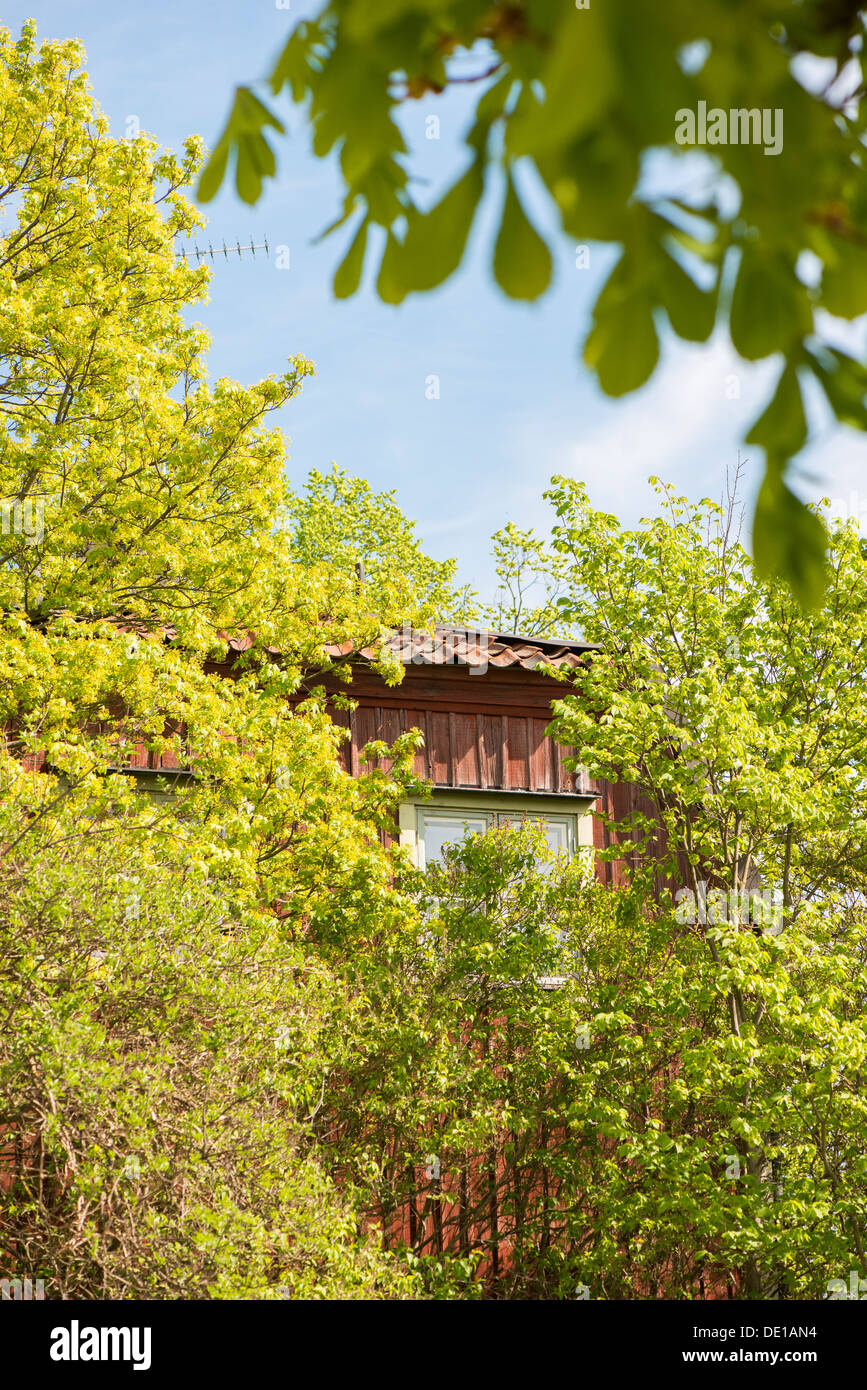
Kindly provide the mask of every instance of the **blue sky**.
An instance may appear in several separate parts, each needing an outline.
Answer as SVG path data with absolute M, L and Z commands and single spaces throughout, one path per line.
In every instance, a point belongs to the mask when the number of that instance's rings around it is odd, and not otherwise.
M 269 240 L 273 255 L 215 265 L 208 303 L 195 315 L 212 333 L 211 372 L 247 382 L 281 369 L 287 357 L 300 352 L 315 361 L 317 374 L 278 419 L 289 439 L 288 474 L 297 485 L 311 468 L 327 469 L 332 461 L 397 496 L 433 556 L 458 556 L 462 578 L 492 593 L 489 535 L 508 521 L 544 529 L 548 520 L 542 493 L 552 473 L 566 473 L 586 480 L 593 504 L 632 523 L 655 508 L 647 476 L 661 475 L 692 496 L 716 495 L 776 367 L 741 363 L 721 338 L 695 349 L 666 341 L 660 366 L 648 386 L 619 402 L 603 398 L 579 358 L 594 296 L 611 262 L 611 252 L 592 246 L 589 269 L 576 269 L 574 244 L 562 239 L 553 288 L 534 306 L 507 302 L 490 278 L 490 243 L 497 209 L 489 201 L 476 225 L 466 266 L 441 289 L 393 308 L 380 304 L 369 285 L 351 301 L 333 302 L 329 285 L 346 241 L 344 230 L 316 246 L 312 241 L 337 212 L 339 184 L 333 162 L 313 159 L 301 115 L 285 106 L 292 137 L 278 142 L 279 177 L 250 210 L 227 188 L 209 208 L 203 242 Z M 32 15 L 42 37 L 83 39 L 94 93 L 118 135 L 132 116 L 163 145 L 179 149 L 186 134 L 199 133 L 211 145 L 222 127 L 234 84 L 262 77 L 292 24 L 320 8 L 316 0 L 293 0 L 289 11 L 270 0 L 152 0 L 134 5 L 118 0 L 5 0 L 2 22 L 15 32 Z M 456 172 L 470 95 L 459 90 L 415 104 L 403 127 L 434 194 Z M 862 436 L 829 426 L 814 412 L 815 440 L 803 453 L 800 492 L 867 501 L 867 450 Z M 761 457 L 746 449 L 749 492 L 761 476 Z M 865 349 L 864 322 L 847 329 L 847 344 Z M 425 117 L 440 117 L 440 140 L 425 140 Z M 278 270 L 273 247 L 290 247 L 290 269 Z M 440 399 L 426 399 L 425 382 L 439 376 Z M 732 400 L 726 383 L 733 373 L 739 377 L 740 397 Z M 542 221 L 547 209 L 532 203 Z

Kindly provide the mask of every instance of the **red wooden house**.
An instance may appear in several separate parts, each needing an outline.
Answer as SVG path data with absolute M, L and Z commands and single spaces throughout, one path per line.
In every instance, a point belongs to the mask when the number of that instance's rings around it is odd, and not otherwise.
M 545 667 L 574 671 L 595 648 L 587 643 L 437 625 L 433 633 L 403 627 L 385 643 L 390 655 L 405 668 L 400 685 L 388 685 L 376 667 L 374 648 L 328 647 L 329 658 L 344 671 L 310 675 L 309 684 L 324 684 L 329 693 L 350 695 L 356 706 L 351 714 L 332 704 L 331 717 L 350 731 L 341 751 L 341 763 L 352 776 L 367 768 L 360 756 L 366 744 L 378 740 L 391 745 L 400 734 L 417 727 L 425 740 L 415 759 L 415 771 L 433 788 L 429 799 L 409 799 L 401 806 L 398 834 L 420 868 L 462 835 L 518 819 L 531 818 L 543 822 L 551 848 L 571 856 L 583 850 L 593 857 L 597 876 L 603 883 L 620 884 L 630 852 L 626 846 L 624 861 L 600 860 L 591 852 L 609 847 L 612 840 L 605 818 L 624 820 L 635 809 L 653 816 L 653 808 L 636 787 L 591 779 L 580 765 L 580 751 L 545 735 L 551 720 L 551 702 L 568 692 L 569 686 L 544 672 Z M 177 777 L 190 775 L 174 752 L 152 753 L 142 740 L 122 766 L 156 796 Z M 251 646 L 250 638 L 230 639 L 227 660 L 209 666 L 230 678 L 238 655 Z
M 470 630 L 444 625 L 429 633 L 405 629 L 390 637 L 386 648 L 404 668 L 401 684 L 388 685 L 376 667 L 374 649 L 331 648 L 329 654 L 336 667 L 349 666 L 350 672 L 310 673 L 310 683 L 353 698 L 351 713 L 332 703 L 332 718 L 349 729 L 340 757 L 352 776 L 364 771 L 363 749 L 374 740 L 390 744 L 409 729 L 420 729 L 424 742 L 416 755 L 415 772 L 431 786 L 430 798 L 409 798 L 401 805 L 395 833 L 421 869 L 466 833 L 525 818 L 542 821 L 551 847 L 571 855 L 586 851 L 600 883 L 617 886 L 633 848 L 626 842 L 620 861 L 600 860 L 595 851 L 607 849 L 611 841 L 606 819 L 624 820 L 633 809 L 653 814 L 638 788 L 591 780 L 581 765 L 581 749 L 562 745 L 545 733 L 551 722 L 551 703 L 570 689 L 543 669 L 577 670 L 594 649 L 585 643 Z M 513 1216 L 516 1199 L 502 1147 L 467 1156 L 458 1170 L 441 1172 L 423 1164 L 406 1170 L 398 1206 L 369 1213 L 382 1225 L 386 1242 L 407 1242 L 419 1252 L 465 1253 L 471 1247 L 485 1251 L 482 1269 L 495 1291 L 499 1275 L 509 1268 L 515 1235 Z M 142 742 L 123 768 L 147 789 L 161 795 L 173 779 L 192 775 L 173 753 L 156 755 Z M 559 1219 L 557 1179 L 544 1166 L 524 1174 L 521 1201 L 541 1203 L 555 1225 Z M 228 659 L 215 668 L 230 678 L 237 654 L 251 645 L 248 639 L 231 640 Z M 452 1206 L 448 1209 L 439 1199 L 449 1193 Z
M 468 831 L 482 831 L 498 823 L 527 817 L 544 822 L 550 847 L 570 854 L 607 848 L 612 841 L 604 817 L 624 818 L 634 809 L 651 810 L 637 788 L 591 780 L 580 764 L 580 751 L 545 735 L 551 720 L 551 702 L 567 693 L 570 686 L 543 672 L 545 666 L 574 671 L 595 648 L 583 642 L 545 639 L 439 625 L 433 634 L 404 628 L 387 642 L 391 655 L 405 667 L 402 683 L 389 687 L 373 665 L 373 650 L 332 649 L 332 658 L 349 660 L 353 671 L 349 687 L 330 680 L 329 687 L 350 694 L 357 705 L 351 715 L 335 711 L 333 717 L 351 730 L 342 755 L 345 769 L 356 776 L 363 767 L 359 754 L 374 739 L 390 744 L 401 734 L 415 727 L 424 735 L 424 747 L 416 754 L 415 771 L 433 787 L 430 800 L 407 800 L 400 810 L 400 837 L 420 867 Z M 604 883 L 619 883 L 623 865 L 594 857 L 597 876 Z M 565 766 L 577 758 L 577 771 Z

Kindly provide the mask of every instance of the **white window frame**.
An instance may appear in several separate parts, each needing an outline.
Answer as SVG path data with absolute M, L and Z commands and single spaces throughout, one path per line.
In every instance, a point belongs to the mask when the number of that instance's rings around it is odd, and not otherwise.
M 496 816 L 497 824 L 501 826 L 526 820 L 548 824 L 564 825 L 566 829 L 566 841 L 565 852 L 570 859 L 574 857 L 576 835 L 574 814 L 527 810 L 522 809 L 516 812 L 509 812 L 497 811 Z
M 437 805 L 424 804 L 416 807 L 414 831 L 416 864 L 422 869 L 426 869 L 425 836 L 426 826 L 437 820 L 475 822 L 484 822 L 485 832 L 494 827 L 528 820 L 565 826 L 566 831 L 566 842 L 565 851 L 569 859 L 574 857 L 577 845 L 576 824 L 576 813 L 535 810 L 524 807 L 516 807 L 512 810 L 482 807 Z
M 419 869 L 427 868 L 425 849 L 425 824 L 438 820 L 456 821 L 463 819 L 467 822 L 472 821 L 485 821 L 485 831 L 490 829 L 496 820 L 496 813 L 485 809 L 460 808 L 421 806 L 416 808 L 416 858 Z

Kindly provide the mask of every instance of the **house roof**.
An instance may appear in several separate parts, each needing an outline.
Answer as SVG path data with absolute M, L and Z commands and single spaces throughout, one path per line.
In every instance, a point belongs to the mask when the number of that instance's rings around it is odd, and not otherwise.
M 437 624 L 433 633 L 404 626 L 390 636 L 383 645 L 403 664 L 442 665 L 509 668 L 519 666 L 529 671 L 544 665 L 574 669 L 581 665 L 586 653 L 600 649 L 597 645 L 563 639 L 547 639 Z M 345 657 L 353 654 L 351 643 L 325 648 L 334 657 Z M 371 661 L 376 655 L 376 648 L 366 647 L 356 654 Z
M 518 666 L 530 672 L 542 665 L 572 669 L 579 667 L 587 653 L 600 650 L 599 645 L 564 639 L 545 639 L 437 623 L 433 633 L 405 625 L 385 639 L 384 646 L 403 664 L 464 666 L 470 668 L 493 666 L 502 669 Z M 327 644 L 324 649 L 333 660 L 356 657 L 373 662 L 379 650 L 372 645 L 358 650 L 348 641 L 342 644 Z M 254 644 L 252 633 L 236 637 L 220 633 L 232 651 L 244 652 Z M 122 617 L 116 623 L 121 631 L 145 635 L 148 630 L 146 622 Z M 164 624 L 158 634 L 169 641 L 176 636 L 176 628 Z M 270 653 L 277 655 L 277 649 L 268 647 Z

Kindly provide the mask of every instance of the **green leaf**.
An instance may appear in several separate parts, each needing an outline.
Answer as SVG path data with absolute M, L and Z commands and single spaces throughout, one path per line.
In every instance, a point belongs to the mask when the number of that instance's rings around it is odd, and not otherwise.
M 664 252 L 661 262 L 660 289 L 661 299 L 674 331 L 680 338 L 692 342 L 705 342 L 709 338 L 714 326 L 718 296 L 716 287 L 709 291 L 703 291 L 671 256 Z
M 835 260 L 825 266 L 821 288 L 821 304 L 828 312 L 836 316 L 851 320 L 867 312 L 867 249 L 848 241 L 834 240 Z
M 459 266 L 483 187 L 483 174 L 481 164 L 475 160 L 466 172 L 427 215 L 417 212 L 411 217 L 405 239 L 395 254 L 394 277 L 405 291 L 427 291 L 442 283 Z
M 780 255 L 767 256 L 750 243 L 744 247 L 730 310 L 730 327 L 732 343 L 740 356 L 749 361 L 761 359 L 778 351 L 787 352 L 812 330 L 812 313 L 804 287 L 796 277 L 794 266 Z
M 653 317 L 653 301 L 646 284 L 639 278 L 633 261 L 624 254 L 601 292 L 594 309 L 594 323 L 585 343 L 583 355 L 585 363 L 596 371 L 600 386 L 608 396 L 621 396 L 641 386 L 651 375 L 658 361 L 659 345 Z
M 248 88 L 240 87 L 236 89 L 236 99 L 230 118 L 230 124 L 237 133 L 244 133 L 258 134 L 264 127 L 272 127 L 282 134 L 286 133 L 285 128 L 279 118 Z
M 638 157 L 619 131 L 604 128 L 592 132 L 563 149 L 553 149 L 535 157 L 536 166 L 559 209 L 565 230 L 580 242 L 596 239 L 614 241 L 627 239 L 630 222 L 630 201 L 639 172 Z
M 377 295 L 385 303 L 396 305 L 400 304 L 408 293 L 399 278 L 399 259 L 402 249 L 401 245 L 389 231 L 376 284 Z
M 233 147 L 237 149 L 236 187 L 243 201 L 251 204 L 256 202 L 261 194 L 262 179 L 273 176 L 277 169 L 274 154 L 261 131 L 270 126 L 282 135 L 286 132 L 283 124 L 248 88 L 240 87 L 236 89 L 233 106 L 223 132 L 211 158 L 202 175 L 199 186 L 200 201 L 210 201 L 219 189 L 225 175 L 229 153 Z
M 761 578 L 782 580 L 788 584 L 804 609 L 813 610 L 820 606 L 826 590 L 826 562 L 827 534 L 821 519 L 790 491 L 783 480 L 783 465 L 777 460 L 769 459 L 765 477 L 759 492 L 753 523 L 753 555 L 756 571 Z
M 356 292 L 360 284 L 367 241 L 368 221 L 366 217 L 361 223 L 342 262 L 335 272 L 333 283 L 333 292 L 336 299 L 348 298 Z
M 746 442 L 761 445 L 771 455 L 788 459 L 801 450 L 807 435 L 807 425 L 799 382 L 795 368 L 792 364 L 787 364 L 781 373 L 775 394 L 763 414 L 756 420 L 746 438 Z
M 584 350 L 584 362 L 595 370 L 601 387 L 605 394 L 615 397 L 628 393 L 644 384 L 652 374 L 658 360 L 658 339 L 653 319 L 651 300 L 647 298 L 634 297 L 626 303 L 616 317 L 610 316 L 596 325 L 588 336 Z
M 321 40 L 322 34 L 319 25 L 315 23 L 301 22 L 291 34 L 270 75 L 269 82 L 273 94 L 278 94 L 284 85 L 289 85 L 294 101 L 299 102 L 303 99 L 306 84 L 311 75 L 307 60 L 308 54 L 316 42 Z
M 506 149 L 515 156 L 546 150 L 575 138 L 601 122 L 609 104 L 617 94 L 617 75 L 600 6 L 580 10 L 572 6 L 564 6 L 560 23 L 552 37 L 549 60 L 540 77 L 545 96 L 544 102 L 535 106 L 525 105 L 507 125 Z
M 220 140 L 214 150 L 200 177 L 197 192 L 197 198 L 200 203 L 206 203 L 212 200 L 218 191 L 225 176 L 230 148 L 228 140 L 225 135 Z
M 832 365 L 828 365 L 813 353 L 809 354 L 813 372 L 819 381 L 831 406 L 840 422 L 862 430 L 867 428 L 867 369 L 862 363 L 835 349 L 827 349 L 822 353 Z
M 242 200 L 251 205 L 255 204 L 261 194 L 262 178 L 259 167 L 258 153 L 255 144 L 248 135 L 243 134 L 238 137 L 238 146 L 236 170 L 236 189 Z
M 551 256 L 547 246 L 528 219 L 522 207 L 510 173 L 508 177 L 504 210 L 495 249 L 493 265 L 495 278 L 501 289 L 512 299 L 534 300 L 546 290 L 550 282 L 552 265 Z

